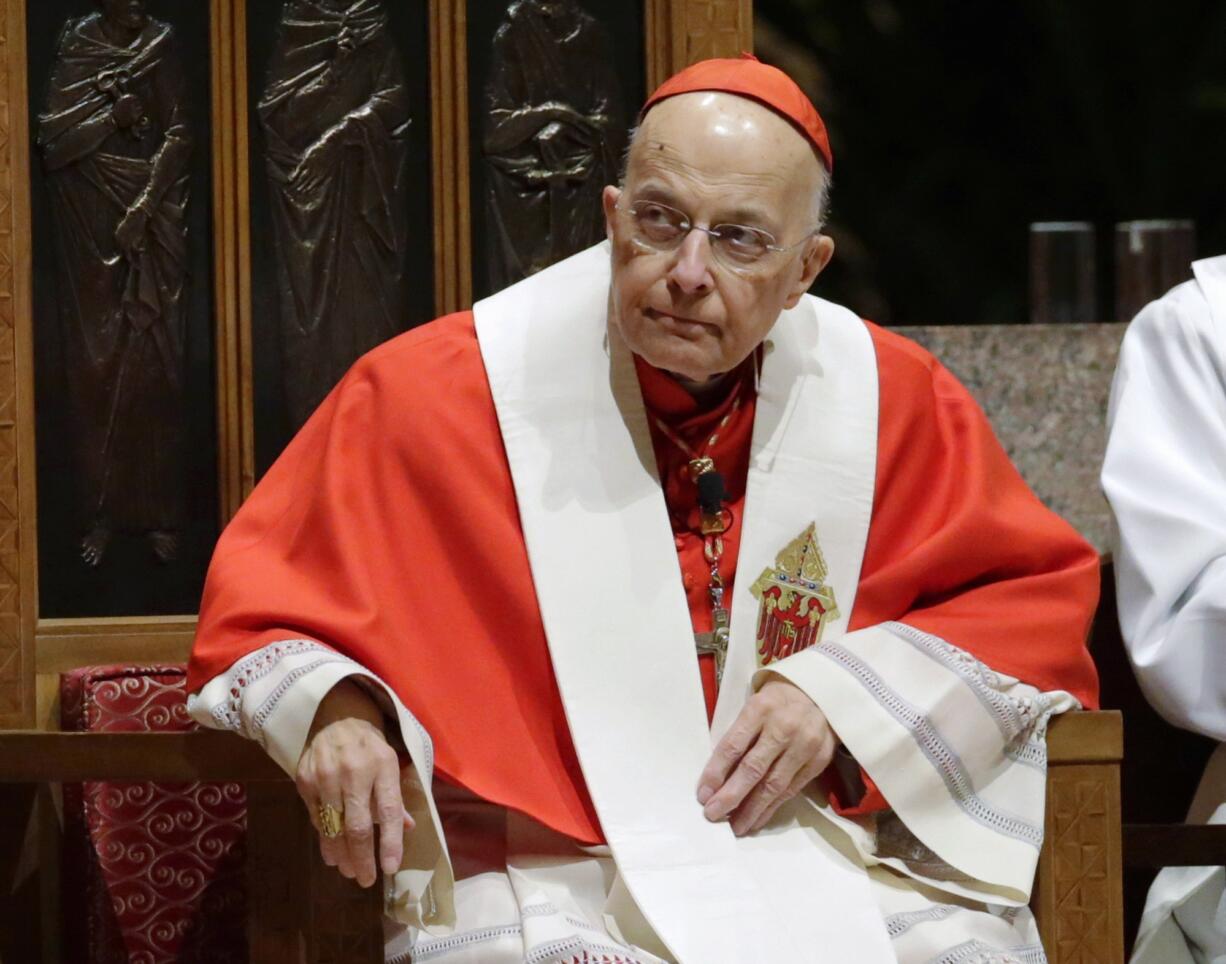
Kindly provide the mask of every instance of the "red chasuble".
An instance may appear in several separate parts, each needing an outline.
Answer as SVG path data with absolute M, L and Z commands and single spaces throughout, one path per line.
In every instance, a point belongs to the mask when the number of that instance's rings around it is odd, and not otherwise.
M 277 461 L 219 540 L 205 589 L 188 684 L 194 691 L 250 651 L 277 640 L 308 638 L 345 652 L 391 685 L 433 738 L 439 772 L 487 800 L 514 808 L 581 842 L 604 839 L 581 774 L 550 663 L 503 445 L 470 314 L 460 312 L 396 338 L 360 359 Z M 870 326 L 879 370 L 880 404 L 874 512 L 849 631 L 897 619 L 963 648 L 991 667 L 1044 690 L 1065 689 L 1088 707 L 1096 706 L 1098 682 L 1084 644 L 1098 586 L 1098 556 L 1066 524 L 1043 507 L 1019 478 L 967 391 L 925 351 L 897 336 Z M 687 457 L 652 430 L 695 629 L 709 629 L 706 564 L 686 513 L 693 493 L 680 486 L 676 465 Z M 640 364 L 646 404 L 693 445 L 720 418 L 728 397 L 698 407 Z M 753 411 L 750 392 L 713 453 L 728 481 L 733 512 L 739 520 Z M 726 542 L 724 580 L 734 579 L 739 522 Z M 715 691 L 709 668 L 705 680 L 709 704 Z M 881 806 L 871 790 L 861 808 Z M 609 606 L 634 605 L 634 599 L 609 599 Z M 735 377 L 753 380 L 749 367 Z

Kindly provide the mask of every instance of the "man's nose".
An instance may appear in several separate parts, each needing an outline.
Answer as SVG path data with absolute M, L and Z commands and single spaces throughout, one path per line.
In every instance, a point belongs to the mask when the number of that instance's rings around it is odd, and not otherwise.
M 704 292 L 712 287 L 714 282 L 711 272 L 712 254 L 709 235 L 700 230 L 691 230 L 677 251 L 669 272 L 669 279 L 687 294 Z

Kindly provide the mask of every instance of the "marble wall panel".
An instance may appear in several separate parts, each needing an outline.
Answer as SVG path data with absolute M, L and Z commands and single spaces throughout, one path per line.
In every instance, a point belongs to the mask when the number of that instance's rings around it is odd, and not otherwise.
M 1119 348 L 1126 324 L 956 326 L 899 328 L 895 331 L 920 343 L 937 357 L 964 383 L 988 415 L 1001 442 L 1028 483 L 1045 504 L 1068 520 L 1102 553 L 1109 549 L 1112 521 L 1098 479 L 1106 438 L 1106 406 Z

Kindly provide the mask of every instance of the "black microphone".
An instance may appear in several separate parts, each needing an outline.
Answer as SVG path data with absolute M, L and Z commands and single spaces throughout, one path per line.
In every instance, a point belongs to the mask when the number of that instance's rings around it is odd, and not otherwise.
M 698 476 L 696 481 L 697 489 L 697 501 L 702 512 L 711 515 L 718 514 L 727 495 L 722 474 L 717 471 L 709 471 Z

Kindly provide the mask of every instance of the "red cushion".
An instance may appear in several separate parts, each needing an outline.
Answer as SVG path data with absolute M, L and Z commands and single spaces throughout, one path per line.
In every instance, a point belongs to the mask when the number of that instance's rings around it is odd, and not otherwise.
M 155 964 L 187 961 L 246 962 L 244 856 L 246 808 L 245 793 L 241 785 L 204 783 L 174 784 L 87 782 L 63 786 L 65 835 L 63 885 L 65 960 L 88 962 L 140 961 Z M 185 667 L 177 665 L 86 667 L 61 675 L 61 726 L 66 731 L 183 731 L 197 728 L 185 711 Z

